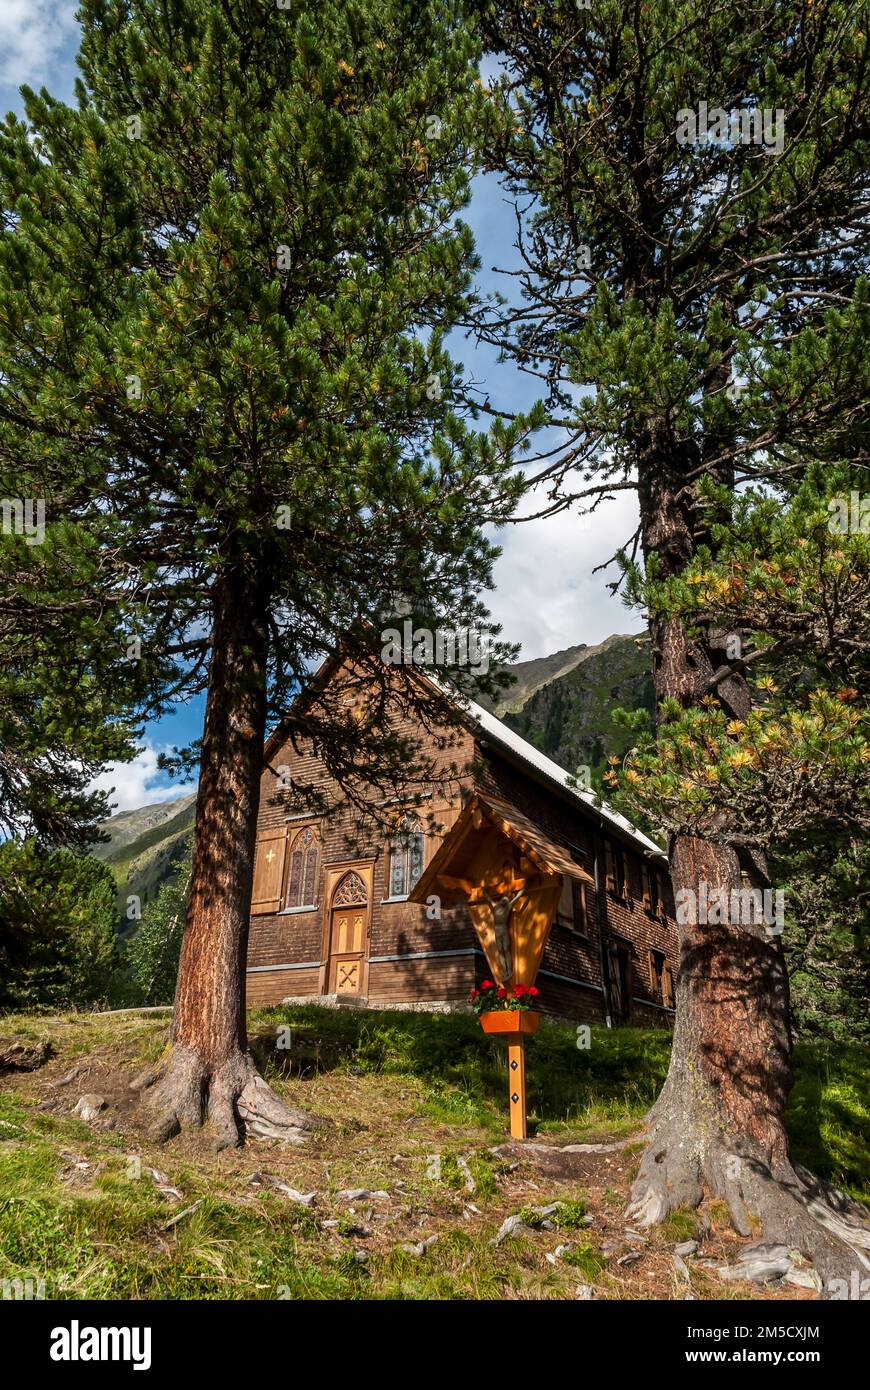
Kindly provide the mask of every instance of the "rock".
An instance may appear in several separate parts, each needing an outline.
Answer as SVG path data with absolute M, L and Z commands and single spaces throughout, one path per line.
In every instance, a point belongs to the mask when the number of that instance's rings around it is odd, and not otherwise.
M 136 1091 L 146 1089 L 152 1085 L 156 1080 L 159 1074 L 159 1068 L 153 1065 L 151 1065 L 135 1076 L 128 1084 L 128 1089 Z
M 803 1269 L 792 1266 L 784 1277 L 784 1282 L 797 1287 L 813 1289 L 821 1293 L 823 1286 L 821 1278 L 814 1269 Z
M 73 1113 L 87 1123 L 93 1123 L 99 1116 L 101 1111 L 105 1109 L 107 1105 L 105 1098 L 99 1094 L 91 1093 L 81 1096 L 73 1109 Z
M 793 1262 L 792 1252 L 786 1246 L 760 1243 L 745 1250 L 742 1258 L 732 1266 L 719 1267 L 719 1276 L 727 1280 L 746 1280 L 754 1282 L 765 1283 L 783 1278 L 791 1269 Z
M 592 1301 L 594 1298 L 594 1291 L 591 1285 L 585 1284 L 579 1284 L 576 1289 L 575 1296 L 577 1300 L 586 1301 Z
M 312 1207 L 316 1201 L 316 1192 L 311 1192 L 306 1194 L 286 1184 L 279 1178 L 273 1175 L 257 1172 L 250 1175 L 249 1182 L 254 1186 L 265 1186 L 279 1192 L 293 1202 L 306 1207 Z
M 61 1078 L 52 1084 L 56 1088 L 70 1084 L 74 1080 L 81 1074 L 83 1067 L 79 1064 L 77 1064 Z
M 673 1263 L 678 1272 L 683 1276 L 688 1284 L 690 1281 L 690 1276 L 689 1269 L 680 1255 L 675 1252 L 672 1257 Z
M 629 1229 L 624 1232 L 624 1236 L 627 1241 L 637 1244 L 644 1245 L 648 1244 L 648 1239 L 639 1233 Z
M 356 1249 L 353 1253 L 354 1261 L 360 1264 L 365 1264 L 369 1262 L 371 1258 L 370 1252 L 360 1249 Z
M 461 1155 L 457 1159 L 457 1167 L 464 1177 L 464 1186 L 466 1191 L 472 1196 L 476 1191 L 476 1183 L 466 1160 Z
M 313 1191 L 309 1193 L 303 1193 L 298 1190 L 293 1188 L 286 1184 L 279 1182 L 274 1184 L 274 1189 L 278 1191 L 294 1203 L 303 1207 L 310 1208 L 315 1205 L 316 1199 L 316 1193 Z
M 556 1201 L 545 1206 L 531 1208 L 540 1219 L 544 1220 L 556 1213 L 561 1205 L 560 1201 Z
M 698 1241 L 690 1240 L 677 1245 L 674 1250 L 674 1254 L 680 1257 L 684 1257 L 695 1254 L 699 1247 Z
M 569 1242 L 557 1246 L 554 1253 L 557 1258 L 562 1258 L 574 1248 L 573 1243 Z
M 180 1191 L 172 1185 L 167 1175 L 154 1168 L 146 1169 L 157 1189 L 161 1194 L 171 1200 L 182 1200 L 182 1195 Z
M 404 1252 L 417 1258 L 422 1257 L 426 1252 L 438 1239 L 437 1233 L 417 1243 L 403 1243 L 398 1247 Z
M 382 1190 L 370 1190 L 363 1188 L 340 1190 L 335 1195 L 335 1200 L 344 1201 L 359 1201 L 367 1199 L 389 1200 L 390 1196 L 389 1192 Z
M 644 1258 L 644 1252 L 640 1251 L 631 1251 L 617 1258 L 616 1263 L 621 1266 L 629 1266 Z
M 508 1236 L 527 1231 L 529 1229 L 517 1213 L 506 1218 L 499 1229 L 494 1241 L 492 1243 L 497 1246 L 501 1244 Z
M 34 1043 L 29 1043 L 16 1039 L 0 1039 L 0 1071 L 6 1070 L 30 1072 L 43 1066 L 53 1054 L 54 1049 L 50 1041 L 44 1039 Z

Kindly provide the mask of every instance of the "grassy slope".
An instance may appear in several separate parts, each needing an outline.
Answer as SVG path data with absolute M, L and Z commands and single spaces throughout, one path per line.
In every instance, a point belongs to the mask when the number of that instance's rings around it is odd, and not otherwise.
M 626 1241 L 623 1211 L 638 1149 L 636 1141 L 616 1152 L 573 1158 L 571 1172 L 544 1173 L 516 1150 L 506 1161 L 490 1151 L 505 1138 L 505 1060 L 498 1044 L 483 1038 L 474 1018 L 305 1008 L 267 1010 L 251 1016 L 252 1038 L 263 1069 L 293 1100 L 324 1119 L 323 1128 L 305 1151 L 258 1143 L 215 1157 L 203 1136 L 183 1137 L 162 1150 L 148 1145 L 127 1082 L 164 1045 L 166 1015 L 78 1016 L 61 1019 L 11 1018 L 0 1022 L 1 1033 L 50 1038 L 57 1054 L 40 1072 L 0 1078 L 0 1278 L 46 1277 L 46 1297 L 147 1298 L 570 1298 L 583 1280 L 592 1281 L 598 1298 L 684 1297 L 685 1289 L 670 1260 L 674 1242 L 701 1234 L 704 1253 L 718 1263 L 733 1260 L 740 1245 L 716 1205 L 697 1213 L 678 1213 L 643 1246 Z M 634 1136 L 667 1068 L 668 1034 L 638 1030 L 593 1030 L 591 1050 L 580 1051 L 569 1025 L 546 1026 L 528 1048 L 532 1117 L 540 1139 L 561 1144 Z M 867 1198 L 870 1193 L 870 1117 L 863 1097 L 868 1059 L 866 1048 L 803 1044 L 798 1050 L 796 1087 L 789 1115 L 795 1157 Z M 692 1288 L 699 1298 L 803 1298 L 806 1291 L 725 1284 L 709 1269 L 691 1263 Z M 491 1241 L 506 1215 L 559 1198 L 562 1229 L 529 1231 L 494 1247 Z M 69 1113 L 80 1095 L 93 1090 L 110 1100 L 103 1126 L 91 1128 Z M 298 1190 L 318 1192 L 316 1207 L 306 1210 L 250 1178 L 256 1173 L 274 1175 Z M 352 1186 L 388 1190 L 390 1198 L 347 1202 L 335 1194 Z M 160 1194 L 147 1170 L 157 1167 L 182 1194 L 177 1200 Z M 399 1247 L 435 1234 L 439 1240 L 419 1259 Z M 173 1215 L 200 1199 L 203 1205 L 168 1232 L 163 1229 Z M 544 1256 L 569 1242 L 574 1248 L 552 1266 Z M 276 1050 L 276 1039 L 289 1024 L 291 1047 Z M 620 1266 L 621 1255 L 640 1249 L 641 1260 Z M 140 1159 L 144 1175 L 136 1179 L 130 1156 Z M 468 1193 L 463 1158 L 476 1186 Z

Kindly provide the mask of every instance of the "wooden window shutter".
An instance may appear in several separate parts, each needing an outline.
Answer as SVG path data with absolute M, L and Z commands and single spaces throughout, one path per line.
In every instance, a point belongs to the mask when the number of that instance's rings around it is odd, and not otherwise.
M 252 915 L 276 912 L 281 908 L 281 896 L 283 883 L 286 840 L 286 827 L 261 832 L 256 842 L 251 910 Z
M 656 997 L 658 992 L 658 981 L 655 954 L 654 950 L 649 950 L 648 955 L 650 991 L 653 997 Z
M 573 928 L 576 924 L 574 909 L 574 880 L 565 873 L 562 877 L 562 883 L 559 901 L 557 907 L 557 918 L 560 922 Z
M 620 851 L 621 881 L 621 896 L 626 903 L 631 902 L 632 895 L 631 890 L 630 859 L 628 854 L 624 851 Z
M 643 907 L 648 911 L 652 911 L 653 905 L 652 884 L 651 880 L 652 876 L 649 867 L 643 864 L 642 869 L 643 899 Z
M 588 914 L 587 891 L 587 885 L 585 881 L 580 881 L 577 886 L 578 891 L 579 909 L 579 923 L 575 924 L 584 935 L 588 935 Z
M 665 965 L 662 976 L 662 985 L 663 1003 L 666 1008 L 674 1008 L 675 1004 L 675 996 L 673 972 L 670 966 Z
M 606 889 L 612 892 L 616 892 L 616 868 L 613 848 L 609 841 L 605 841 L 605 848 Z

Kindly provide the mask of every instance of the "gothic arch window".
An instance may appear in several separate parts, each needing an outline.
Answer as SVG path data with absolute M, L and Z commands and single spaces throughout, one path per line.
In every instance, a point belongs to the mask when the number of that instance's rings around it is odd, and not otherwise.
M 310 826 L 304 828 L 297 833 L 291 844 L 286 904 L 287 908 L 315 907 L 319 862 L 319 843 L 314 830 Z
M 354 871 L 349 871 L 341 880 L 334 893 L 332 904 L 333 908 L 365 904 L 369 894 L 361 877 Z
M 406 814 L 398 825 L 390 846 L 389 893 L 390 898 L 400 898 L 407 897 L 422 875 L 424 854 L 424 836 L 419 823 L 411 814 Z

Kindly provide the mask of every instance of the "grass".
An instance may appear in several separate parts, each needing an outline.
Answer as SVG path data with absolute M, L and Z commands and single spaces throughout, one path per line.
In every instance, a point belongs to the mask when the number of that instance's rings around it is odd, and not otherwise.
M 695 1212 L 676 1212 L 652 1235 L 642 1262 L 620 1268 L 607 1250 L 621 1248 L 624 1208 L 637 1145 L 592 1159 L 584 1180 L 555 1178 L 491 1152 L 505 1136 L 506 1067 L 503 1050 L 470 1017 L 325 1010 L 309 1006 L 260 1011 L 249 1019 L 254 1049 L 276 1087 L 327 1122 L 305 1151 L 260 1143 L 215 1156 L 203 1135 L 186 1136 L 159 1150 L 148 1145 L 136 1108 L 122 1105 L 127 1081 L 163 1044 L 167 1019 L 161 1015 L 18 1017 L 0 1020 L 0 1033 L 52 1040 L 56 1055 L 42 1070 L 0 1081 L 0 1279 L 46 1278 L 47 1297 L 113 1299 L 513 1299 L 574 1297 L 579 1278 L 595 1284 L 597 1297 L 673 1297 L 669 1249 L 698 1231 Z M 579 1051 L 569 1025 L 545 1026 L 527 1049 L 532 1121 L 538 1132 L 573 1143 L 634 1133 L 666 1071 L 668 1036 L 653 1031 L 593 1029 L 591 1049 Z M 859 1047 L 807 1043 L 797 1050 L 796 1083 L 788 1118 L 795 1159 L 868 1200 L 870 1196 L 870 1123 L 864 1086 L 869 1052 Z M 560 1202 L 550 1225 L 493 1243 L 505 1215 Z M 105 1090 L 115 1128 L 91 1128 L 70 1113 L 79 1094 Z M 695 1280 L 698 1297 L 780 1296 L 768 1290 L 739 1293 L 699 1270 Z M 263 1173 L 318 1197 L 314 1208 L 298 1207 L 260 1178 Z M 391 1199 L 339 1200 L 340 1189 L 388 1190 Z M 178 1201 L 161 1193 L 148 1169 L 158 1168 L 183 1195 Z M 276 1050 L 277 1029 L 292 1029 L 290 1049 Z M 74 1064 L 83 1067 L 80 1081 L 58 1085 Z M 167 1231 L 170 1218 L 198 1201 L 197 1209 Z M 561 1244 L 568 1247 L 552 1264 L 544 1258 Z

